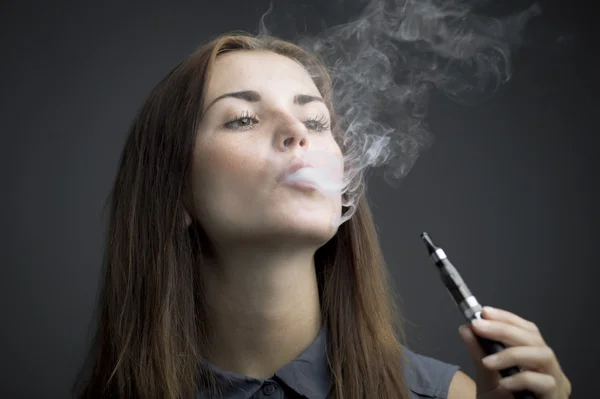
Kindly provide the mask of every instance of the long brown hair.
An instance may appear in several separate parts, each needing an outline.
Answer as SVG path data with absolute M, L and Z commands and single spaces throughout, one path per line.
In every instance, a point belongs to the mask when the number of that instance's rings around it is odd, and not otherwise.
M 184 209 L 193 209 L 189 179 L 194 143 L 207 81 L 216 58 L 225 52 L 241 50 L 272 51 L 300 62 L 310 74 L 334 117 L 331 82 L 325 66 L 316 57 L 293 44 L 271 37 L 235 32 L 215 39 L 200 48 L 171 71 L 153 90 L 133 121 L 121 158 L 115 182 L 109 197 L 110 212 L 104 261 L 105 272 L 99 299 L 99 319 L 91 351 L 74 387 L 75 396 L 82 398 L 193 398 L 200 381 L 215 382 L 209 372 L 200 365 L 199 358 L 206 344 L 203 320 L 204 302 L 198 276 L 202 266 L 204 234 L 196 221 L 185 229 Z M 334 380 L 333 397 L 341 399 L 377 398 L 382 399 L 409 399 L 402 368 L 402 344 L 404 337 L 389 275 L 384 263 L 368 203 L 363 196 L 353 217 L 339 228 L 335 236 L 315 253 L 323 319 L 329 335 L 328 359 Z M 344 152 L 343 142 L 334 118 L 332 125 L 338 143 Z

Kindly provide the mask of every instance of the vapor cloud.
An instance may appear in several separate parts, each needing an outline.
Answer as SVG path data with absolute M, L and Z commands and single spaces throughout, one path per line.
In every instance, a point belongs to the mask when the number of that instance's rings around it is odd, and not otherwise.
M 408 174 L 421 152 L 433 143 L 433 135 L 428 129 L 426 121 L 429 95 L 432 89 L 439 90 L 455 101 L 466 104 L 478 102 L 492 95 L 500 85 L 511 77 L 511 52 L 521 44 L 523 29 L 529 19 L 541 12 L 536 4 L 520 12 L 500 19 L 478 14 L 474 11 L 482 2 L 459 0 L 370 0 L 353 21 L 323 29 L 315 35 L 296 34 L 296 44 L 320 56 L 328 66 L 334 85 L 334 105 L 343 139 L 346 186 L 343 193 L 343 204 L 347 209 L 339 224 L 352 217 L 364 182 L 364 173 L 369 168 L 384 167 L 384 180 L 395 186 Z M 261 19 L 258 33 L 278 36 L 277 28 L 283 25 L 272 10 L 277 0 Z M 338 1 L 340 8 L 344 6 L 344 1 Z M 273 20 L 273 27 L 265 22 Z

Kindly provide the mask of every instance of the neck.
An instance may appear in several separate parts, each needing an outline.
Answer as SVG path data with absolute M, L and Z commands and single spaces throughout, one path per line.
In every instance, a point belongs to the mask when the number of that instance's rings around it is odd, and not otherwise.
M 218 368 L 251 377 L 264 379 L 270 377 L 279 369 L 299 356 L 315 339 L 321 327 L 321 317 L 319 296 L 314 261 L 314 250 L 280 254 L 268 249 L 246 251 L 230 251 L 224 256 L 219 256 L 218 262 L 212 262 L 203 269 L 202 283 L 206 301 L 206 320 L 209 348 L 207 359 Z

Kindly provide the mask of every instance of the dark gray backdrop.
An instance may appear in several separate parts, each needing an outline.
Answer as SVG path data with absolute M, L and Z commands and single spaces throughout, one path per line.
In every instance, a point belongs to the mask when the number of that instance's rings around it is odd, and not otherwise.
M 598 397 L 593 378 L 599 371 L 597 278 L 598 171 L 598 55 L 591 9 L 586 2 L 540 1 L 544 14 L 536 20 L 531 33 L 536 42 L 516 57 L 514 77 L 490 101 L 475 107 L 462 107 L 434 95 L 429 120 L 437 142 L 421 156 L 401 187 L 394 190 L 375 175 L 368 187 L 386 258 L 392 270 L 406 316 L 409 343 L 416 350 L 474 371 L 456 329 L 462 321 L 426 255 L 418 234 L 425 230 L 444 248 L 481 302 L 508 309 L 537 323 L 574 384 L 574 398 Z M 101 2 L 3 2 L 0 18 L 1 36 L 2 140 L 0 146 L 2 236 L 0 292 L 2 308 L 0 398 L 64 398 L 84 357 L 99 275 L 105 223 L 101 208 L 110 188 L 130 121 L 149 91 L 167 71 L 211 36 L 230 29 L 255 30 L 258 19 L 268 6 L 268 1 L 169 2 L 151 1 L 128 4 Z M 350 12 L 337 9 L 337 0 L 320 4 L 326 22 L 343 22 Z M 503 2 L 512 6 L 527 2 Z

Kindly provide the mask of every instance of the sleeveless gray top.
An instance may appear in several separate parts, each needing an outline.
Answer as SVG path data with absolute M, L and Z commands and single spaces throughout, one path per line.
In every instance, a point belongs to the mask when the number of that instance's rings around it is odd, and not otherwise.
M 326 357 L 327 345 L 327 336 L 325 328 L 322 328 L 315 340 L 300 356 L 280 369 L 271 377 L 267 379 L 255 379 L 219 369 L 204 360 L 200 361 L 216 373 L 222 393 L 218 398 L 231 399 L 294 399 L 298 398 L 317 399 L 327 399 L 331 388 L 329 370 Z M 412 399 L 430 398 L 439 399 L 446 399 L 450 383 L 459 366 L 443 362 L 436 359 L 418 354 L 404 347 L 404 355 L 403 362 L 405 379 Z M 200 386 L 197 398 L 217 398 L 204 387 Z

